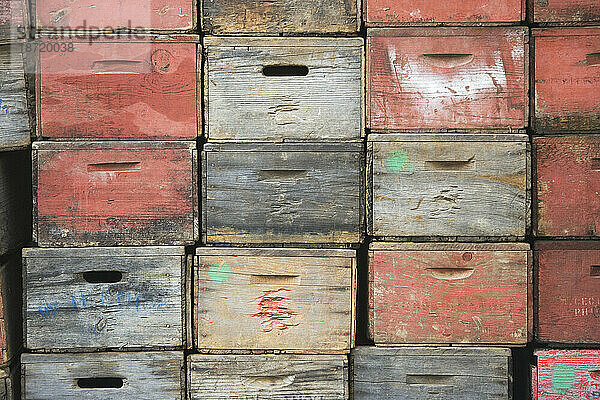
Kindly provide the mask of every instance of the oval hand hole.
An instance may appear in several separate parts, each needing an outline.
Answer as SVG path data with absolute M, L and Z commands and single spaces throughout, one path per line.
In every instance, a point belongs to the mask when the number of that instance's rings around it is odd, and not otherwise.
M 122 378 L 106 377 L 100 377 L 98 378 L 81 378 L 77 380 L 77 384 L 79 388 L 86 389 L 107 389 L 111 388 L 116 389 L 123 387 L 124 380 Z
M 271 77 L 276 77 L 307 76 L 309 72 L 309 68 L 307 66 L 297 65 L 273 65 L 271 66 L 265 66 L 262 71 L 264 76 Z
M 82 273 L 82 276 L 85 281 L 89 283 L 114 283 L 119 282 L 123 279 L 123 274 L 118 271 L 88 271 Z
M 406 383 L 409 385 L 447 385 L 452 383 L 454 377 L 447 375 L 420 375 L 406 374 Z
M 600 265 L 592 265 L 590 271 L 590 276 L 595 277 L 600 277 Z
M 465 279 L 469 277 L 474 273 L 474 269 L 470 268 L 426 268 L 431 275 L 431 276 L 437 279 L 446 280 L 458 280 Z
M 423 54 L 418 58 L 427 64 L 440 68 L 453 68 L 465 65 L 471 62 L 474 58 L 473 54 Z
M 600 171 L 600 158 L 592 158 L 591 161 L 591 169 L 593 170 Z
M 591 53 L 586 55 L 585 64 L 586 64 L 590 66 L 600 66 L 600 52 L 596 53 Z
M 106 163 L 96 163 L 88 165 L 88 172 L 119 172 L 136 171 L 141 170 L 140 162 L 110 162 Z

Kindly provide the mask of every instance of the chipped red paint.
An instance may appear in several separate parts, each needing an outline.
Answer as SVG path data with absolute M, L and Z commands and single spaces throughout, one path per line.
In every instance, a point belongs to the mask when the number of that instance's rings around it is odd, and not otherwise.
M 263 332 L 270 332 L 274 330 L 285 330 L 291 327 L 300 325 L 297 323 L 295 324 L 290 321 L 298 314 L 288 307 L 289 298 L 285 296 L 286 292 L 290 292 L 291 289 L 282 288 L 275 290 L 269 290 L 263 291 L 263 295 L 257 298 L 260 311 L 252 316 L 260 318 Z
M 534 21 L 540 23 L 572 23 L 600 21 L 600 2 L 597 0 L 530 0 L 532 4 L 533 14 Z
M 567 136 L 537 137 L 533 140 L 536 159 L 537 183 L 537 208 L 536 223 L 538 236 L 579 237 L 596 236 L 600 235 L 600 135 L 571 135 Z
M 492 28 L 420 28 L 372 29 L 368 31 L 367 52 L 367 95 L 369 128 L 379 130 L 412 129 L 446 129 L 521 128 L 525 127 L 528 114 L 527 81 L 528 57 L 526 47 L 526 29 L 518 27 L 496 27 Z
M 180 37 L 178 42 L 140 40 L 125 41 L 108 39 L 82 43 L 47 39 L 42 42 L 51 45 L 62 43 L 73 47 L 73 51 L 58 52 L 40 51 L 40 60 L 38 93 L 39 113 L 39 135 L 48 138 L 110 138 L 195 139 L 198 133 L 196 47 L 193 37 Z
M 600 351 L 596 350 L 548 350 L 536 352 L 537 360 L 537 379 L 537 385 L 534 389 L 538 400 L 600 400 Z

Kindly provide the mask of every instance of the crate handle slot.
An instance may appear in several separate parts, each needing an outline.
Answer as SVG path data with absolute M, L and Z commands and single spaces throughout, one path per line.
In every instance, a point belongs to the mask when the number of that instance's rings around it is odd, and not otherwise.
M 600 52 L 594 52 L 596 53 L 591 53 L 587 54 L 584 63 L 585 64 L 589 66 L 600 66 Z
M 309 72 L 309 67 L 302 65 L 271 65 L 263 67 L 262 71 L 263 75 L 269 77 L 286 77 L 303 76 L 307 76 Z
M 105 283 L 115 283 L 120 282 L 123 278 L 123 273 L 118 271 L 87 271 L 82 273 L 81 274 L 82 278 L 87 282 L 92 284 Z
M 454 68 L 466 65 L 473 61 L 474 57 L 474 54 L 468 54 L 449 53 L 445 54 L 423 54 L 419 56 L 420 60 L 428 65 L 440 68 Z
M 124 383 L 124 379 L 115 377 L 98 377 L 94 378 L 83 378 L 77 379 L 77 387 L 84 389 L 115 389 L 122 388 Z
M 129 60 L 102 60 L 98 61 L 94 61 L 91 68 L 94 74 L 139 74 L 151 72 L 149 64 L 145 64 L 141 61 Z
M 87 168 L 88 172 L 128 172 L 137 171 L 141 170 L 141 162 L 108 162 L 106 163 L 96 163 L 88 164 Z
M 594 170 L 600 171 L 600 158 L 592 158 L 591 161 L 591 169 Z
M 592 265 L 590 269 L 590 276 L 595 277 L 599 277 L 600 279 L 600 265 Z
M 280 179 L 297 179 L 301 178 L 306 177 L 308 170 L 260 170 L 259 173 L 259 180 Z
M 425 161 L 426 166 L 435 169 L 449 171 L 454 171 L 468 169 L 472 169 L 475 164 L 474 156 L 466 160 L 433 160 Z
M 600 380 L 600 370 L 590 370 L 589 373 L 591 378 L 595 380 Z
M 474 268 L 427 268 L 427 269 L 431 276 L 437 279 L 446 280 L 459 280 L 469 278 L 474 272 Z
M 450 375 L 439 375 L 417 374 L 406 374 L 406 383 L 409 385 L 451 385 L 453 380 L 454 376 Z
M 292 284 L 298 284 L 300 279 L 298 275 L 273 274 L 272 274 L 254 274 L 250 276 L 250 284 L 275 284 L 279 285 Z
M 257 389 L 273 389 L 286 387 L 292 385 L 295 380 L 295 375 L 290 375 L 288 376 L 277 376 L 255 377 L 257 376 L 242 377 L 240 378 L 243 384 L 243 385 L 251 387 Z

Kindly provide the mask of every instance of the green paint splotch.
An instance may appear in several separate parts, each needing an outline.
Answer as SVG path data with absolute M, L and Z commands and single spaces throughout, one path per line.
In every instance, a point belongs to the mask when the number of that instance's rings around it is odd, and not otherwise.
M 561 395 L 566 393 L 574 384 L 576 379 L 576 375 L 574 370 L 571 366 L 563 364 L 558 364 L 553 368 L 552 384 L 553 388 Z
M 222 262 L 218 264 L 213 264 L 209 266 L 208 273 L 209 280 L 213 281 L 222 282 L 227 280 L 231 272 L 231 267 L 224 262 Z
M 402 150 L 398 150 L 391 153 L 387 160 L 387 166 L 388 170 L 395 173 L 404 172 L 411 172 L 415 170 L 415 166 L 408 161 L 408 157 L 406 151 Z

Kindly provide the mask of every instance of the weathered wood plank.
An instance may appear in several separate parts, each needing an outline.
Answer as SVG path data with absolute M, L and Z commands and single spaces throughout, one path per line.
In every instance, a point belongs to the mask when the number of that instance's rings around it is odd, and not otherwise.
M 194 310 L 196 347 L 200 349 L 259 350 L 278 350 L 309 353 L 316 352 L 329 353 L 348 352 L 353 345 L 355 311 L 353 301 L 356 294 L 356 250 L 333 250 L 331 255 L 325 250 L 298 249 L 297 255 L 294 249 L 218 249 L 220 254 L 216 255 L 212 249 L 197 248 L 194 275 Z
M 8 43 L 14 40 L 24 39 L 25 38 L 29 28 L 27 2 L 26 0 L 3 0 L 0 4 L 0 44 Z
M 571 400 L 594 399 L 600 397 L 600 351 L 596 350 L 547 350 L 534 352 L 537 359 L 537 386 L 534 390 L 537 394 L 536 400 Z
M 184 346 L 185 316 L 185 281 L 186 259 L 184 247 L 144 247 L 140 248 L 119 248 L 47 249 L 24 249 L 24 317 L 25 347 L 32 350 L 55 351 L 79 351 L 109 349 L 180 347 Z
M 184 357 L 182 352 L 147 352 L 143 353 L 102 353 L 50 355 L 40 354 L 23 354 L 22 362 L 23 400 L 90 400 L 123 399 L 172 400 L 181 400 L 185 399 Z
M 18 358 L 22 345 L 22 330 L 21 307 L 22 303 L 21 292 L 21 262 L 18 254 L 14 254 L 0 259 L 0 366 L 6 366 L 16 358 Z
M 360 31 L 361 19 L 361 2 L 356 0 L 286 0 L 274 2 L 269 0 L 202 0 L 202 27 L 205 32 L 215 35 L 240 34 L 310 34 L 354 33 Z
M 25 243 L 31 240 L 31 163 L 29 151 L 12 151 L 10 152 L 0 152 L 0 256 L 16 250 Z
M 600 8 L 597 0 L 530 0 L 533 17 L 534 22 L 539 23 L 566 24 L 600 22 Z
M 358 347 L 353 352 L 351 358 L 352 368 L 353 400 L 389 400 L 393 399 L 414 400 L 432 399 L 439 400 L 472 400 L 511 399 L 510 386 L 512 379 L 510 350 L 498 348 L 458 348 L 440 347 L 389 349 L 370 347 Z
M 359 140 L 363 134 L 363 38 L 206 38 L 204 41 L 207 61 L 205 86 L 207 133 L 210 140 L 242 140 L 265 141 L 304 140 Z
M 21 399 L 20 394 L 19 386 L 20 380 L 18 364 L 16 363 L 8 367 L 0 368 L 0 400 L 17 400 Z
M 257 398 L 267 400 L 290 399 L 346 400 L 348 396 L 348 379 L 347 360 L 346 356 L 320 355 L 190 355 L 188 359 L 189 380 L 188 378 L 190 400 L 244 399 Z
M 0 151 L 26 147 L 30 142 L 30 122 L 25 80 L 25 70 L 22 49 L 23 44 L 19 43 L 13 43 L 11 44 L 0 44 Z

